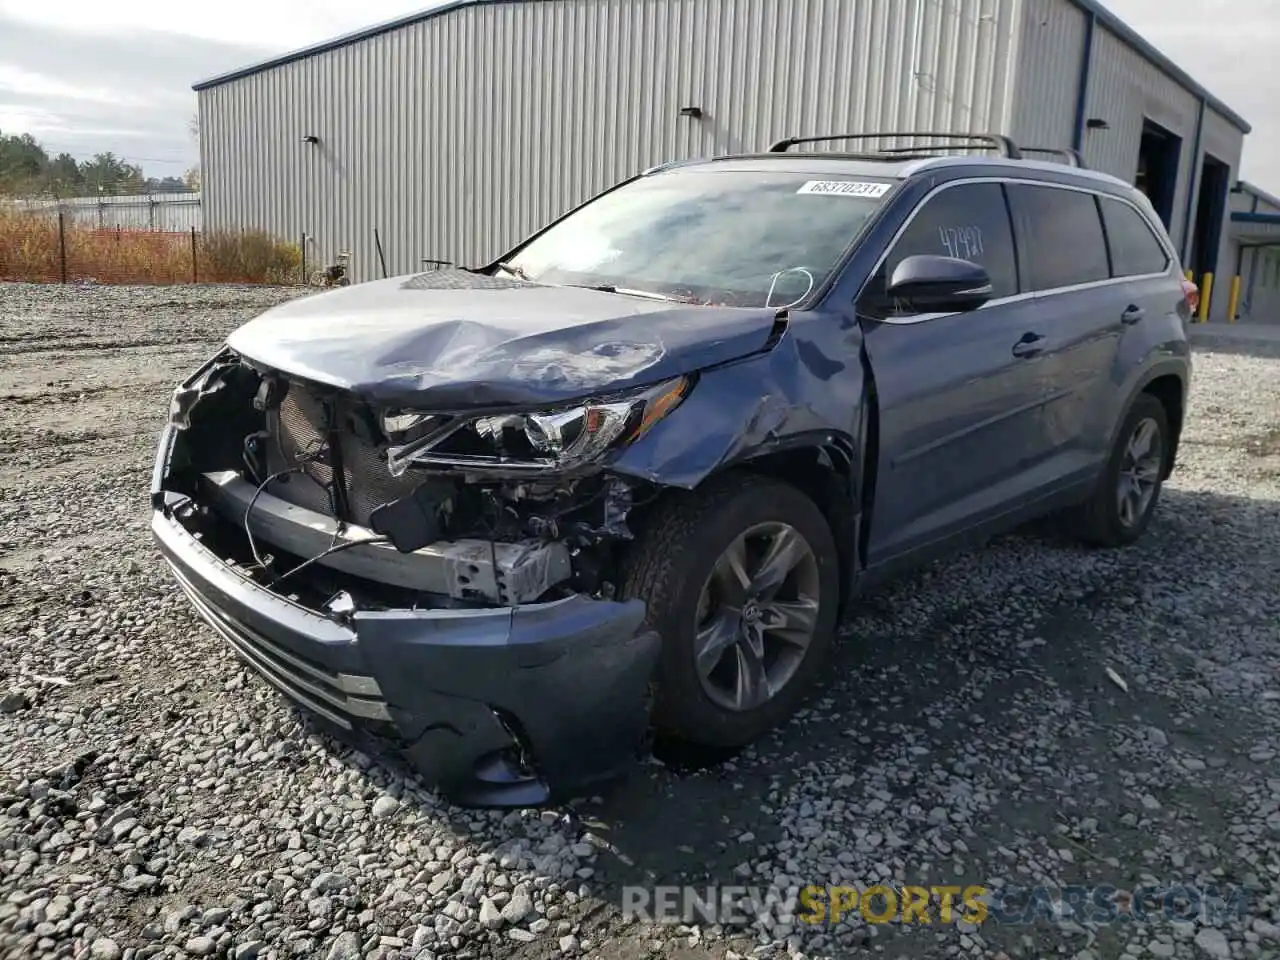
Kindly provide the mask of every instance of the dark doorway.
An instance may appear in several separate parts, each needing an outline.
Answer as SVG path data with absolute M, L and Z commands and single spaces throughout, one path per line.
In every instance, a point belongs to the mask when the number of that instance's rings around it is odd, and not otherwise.
M 1216 269 L 1220 236 L 1230 182 L 1228 165 L 1206 153 L 1203 160 L 1190 255 L 1190 262 L 1197 278 Z
M 1140 145 L 1135 186 L 1147 196 L 1167 229 L 1171 227 L 1182 139 L 1167 129 L 1149 120 L 1144 120 Z

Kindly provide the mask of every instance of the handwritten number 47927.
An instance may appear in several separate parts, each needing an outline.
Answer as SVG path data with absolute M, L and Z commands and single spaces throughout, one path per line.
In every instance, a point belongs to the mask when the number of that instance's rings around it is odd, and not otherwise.
M 961 259 L 976 260 L 982 258 L 984 251 L 983 239 L 981 229 L 976 226 L 940 226 L 939 231 L 941 242 L 946 251 L 948 256 Z

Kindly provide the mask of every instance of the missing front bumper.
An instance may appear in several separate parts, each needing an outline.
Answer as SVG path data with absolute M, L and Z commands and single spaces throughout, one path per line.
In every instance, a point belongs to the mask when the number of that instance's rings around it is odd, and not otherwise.
M 569 579 L 572 573 L 569 551 L 563 543 L 532 541 L 520 543 L 462 540 L 441 542 L 404 554 L 366 528 L 350 524 L 340 524 L 334 518 L 260 491 L 235 471 L 219 471 L 201 475 L 201 490 L 211 508 L 236 527 L 247 522 L 256 539 L 300 557 L 318 557 L 335 546 L 373 540 L 360 548 L 331 553 L 317 563 L 380 584 L 458 599 L 483 600 L 503 605 L 533 602 L 544 595 L 550 588 Z

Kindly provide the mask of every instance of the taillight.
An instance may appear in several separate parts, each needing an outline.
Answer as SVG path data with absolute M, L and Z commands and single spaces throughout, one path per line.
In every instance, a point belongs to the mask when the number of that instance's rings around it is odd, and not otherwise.
M 1181 282 L 1185 301 L 1191 314 L 1194 316 L 1198 310 L 1200 298 L 1200 292 L 1198 286 L 1193 282 L 1184 278 Z

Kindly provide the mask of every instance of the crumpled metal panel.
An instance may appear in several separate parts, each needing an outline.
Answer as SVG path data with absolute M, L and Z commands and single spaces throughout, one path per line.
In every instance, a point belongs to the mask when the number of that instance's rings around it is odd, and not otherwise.
M 448 270 L 457 280 L 438 285 L 435 273 L 408 280 L 397 278 L 357 285 L 275 306 L 235 331 L 227 340 L 232 349 L 254 362 L 295 377 L 344 390 L 377 404 L 444 411 L 506 405 L 546 405 L 575 400 L 600 390 L 616 391 L 642 386 L 764 350 L 773 331 L 777 310 L 699 306 L 629 297 L 584 288 L 495 284 L 490 277 Z

